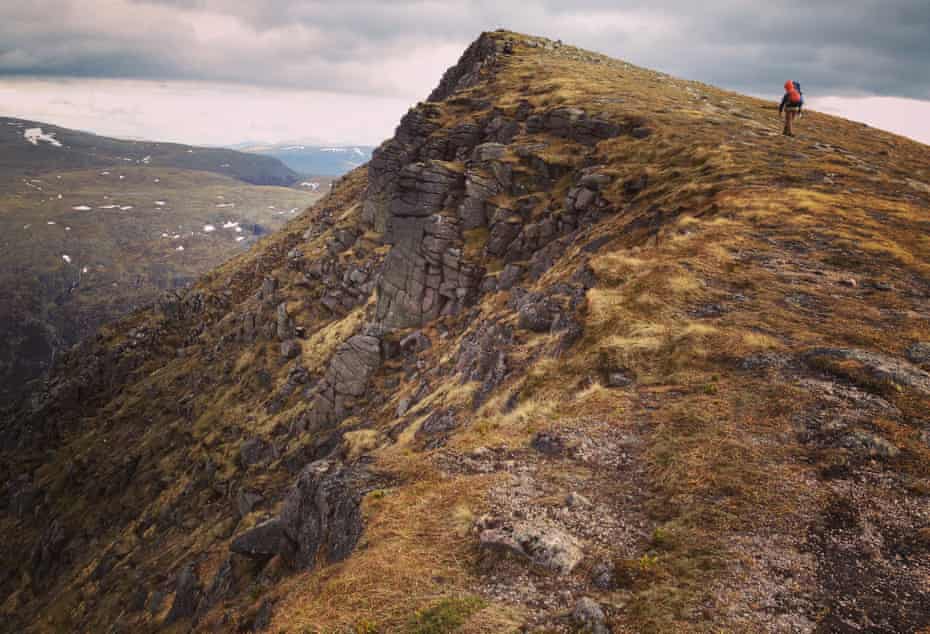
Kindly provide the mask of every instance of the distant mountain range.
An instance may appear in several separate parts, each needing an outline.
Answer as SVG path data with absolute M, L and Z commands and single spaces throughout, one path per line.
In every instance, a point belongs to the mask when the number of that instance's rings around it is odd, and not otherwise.
M 330 146 L 290 143 L 286 144 L 268 145 L 244 144 L 234 147 L 242 151 L 277 158 L 291 169 L 303 175 L 324 176 L 339 176 L 369 161 L 374 148 L 370 146 Z
M 218 173 L 254 185 L 290 186 L 298 179 L 298 174 L 270 156 L 263 156 L 222 148 L 199 147 L 180 144 L 110 138 L 33 121 L 0 117 L 0 177 L 10 174 L 25 173 L 31 170 L 78 169 L 121 165 L 125 166 L 140 165 L 198 170 Z

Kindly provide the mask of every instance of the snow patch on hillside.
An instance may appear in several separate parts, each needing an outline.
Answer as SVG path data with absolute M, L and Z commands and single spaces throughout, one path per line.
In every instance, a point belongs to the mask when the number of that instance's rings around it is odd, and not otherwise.
M 54 133 L 44 134 L 41 127 L 36 128 L 29 128 L 24 131 L 24 137 L 26 141 L 37 146 L 41 140 L 56 147 L 62 147 L 61 142 L 54 138 Z

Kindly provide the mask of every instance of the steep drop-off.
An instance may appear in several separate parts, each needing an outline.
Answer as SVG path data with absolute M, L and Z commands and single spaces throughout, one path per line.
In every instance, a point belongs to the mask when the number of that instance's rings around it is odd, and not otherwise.
M 61 360 L 42 397 L 3 423 L 0 601 L 7 631 L 513 632 L 517 631 L 674 632 L 918 632 L 930 625 L 930 334 L 930 172 L 928 147 L 820 113 L 806 113 L 793 140 L 780 136 L 775 105 L 649 71 L 549 40 L 498 31 L 479 37 L 426 101 L 412 109 L 367 165 L 342 178 L 326 198 L 250 251 L 207 275 L 195 288 L 108 328 Z

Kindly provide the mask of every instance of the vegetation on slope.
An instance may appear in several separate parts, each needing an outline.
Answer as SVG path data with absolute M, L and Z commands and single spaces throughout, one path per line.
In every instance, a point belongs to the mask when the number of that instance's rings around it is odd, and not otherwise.
M 328 197 L 252 250 L 222 265 L 179 300 L 104 329 L 98 340 L 65 357 L 36 409 L 22 411 L 4 430 L 3 608 L 11 628 L 30 630 L 170 629 L 341 632 L 456 631 L 774 632 L 919 631 L 929 626 L 930 516 L 930 381 L 927 147 L 819 113 L 806 113 L 793 140 L 781 137 L 774 105 L 656 73 L 546 40 L 501 31 L 481 36 L 427 102 L 416 107 L 368 165 L 341 179 Z M 349 548 L 332 526 L 363 529 Z M 429 268 L 434 248 L 441 249 L 441 272 Z M 374 339 L 377 362 L 362 354 Z M 439 300 L 429 292 L 439 275 Z

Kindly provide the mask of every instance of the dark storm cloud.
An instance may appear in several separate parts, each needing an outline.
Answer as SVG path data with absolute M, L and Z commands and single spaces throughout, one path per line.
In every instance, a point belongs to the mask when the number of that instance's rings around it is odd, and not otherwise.
M 930 2 L 919 0 L 772 1 L 764 3 L 717 0 L 668 2 L 579 0 L 572 2 L 546 0 L 447 2 L 436 1 L 206 0 L 48 0 L 36 3 L 6 3 L 0 10 L 0 75 L 54 75 L 219 80 L 357 93 L 422 97 L 435 84 L 440 73 L 480 31 L 502 27 L 556 38 L 674 74 L 757 94 L 777 93 L 784 78 L 797 78 L 820 94 L 877 94 L 930 99 Z

